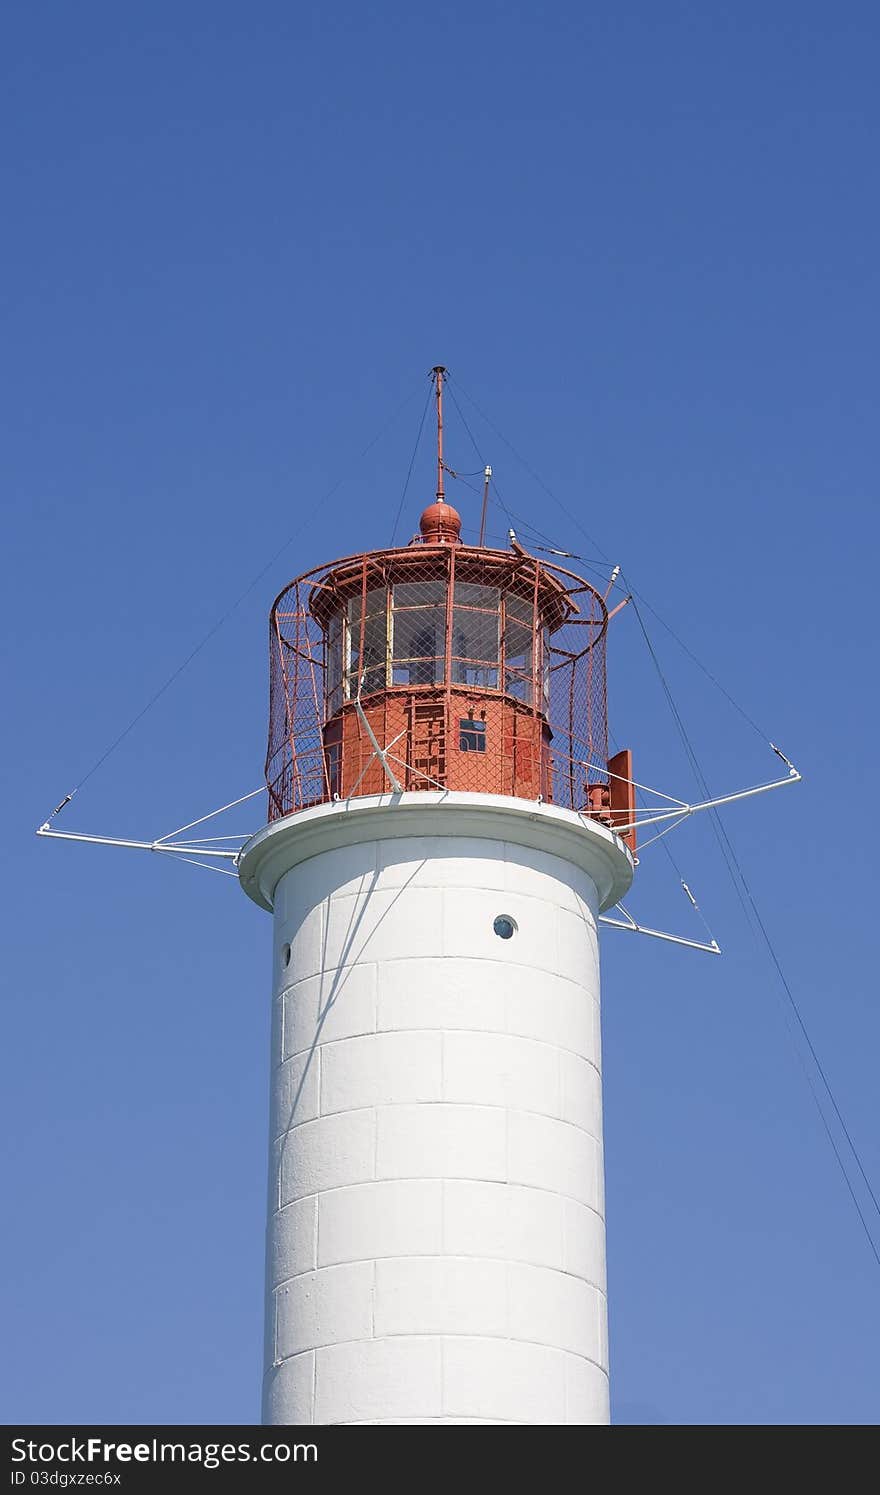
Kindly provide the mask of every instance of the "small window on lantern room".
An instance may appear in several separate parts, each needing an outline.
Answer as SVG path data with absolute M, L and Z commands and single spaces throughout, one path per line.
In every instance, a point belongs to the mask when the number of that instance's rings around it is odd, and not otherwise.
M 338 741 L 328 741 L 325 746 L 325 758 L 326 786 L 331 796 L 335 797 L 339 792 L 342 761 L 342 744 Z
M 461 751 L 467 751 L 486 752 L 486 725 L 485 721 L 469 718 L 460 719 L 460 731 L 459 746 Z

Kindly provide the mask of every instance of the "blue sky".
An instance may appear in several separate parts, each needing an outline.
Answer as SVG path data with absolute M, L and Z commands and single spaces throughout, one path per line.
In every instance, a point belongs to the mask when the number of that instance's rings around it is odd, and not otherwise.
M 402 4 L 50 4 L 6 13 L 2 51 L 4 646 L 6 656 L 3 1121 L 8 1222 L 0 1236 L 5 1348 L 0 1407 L 8 1422 L 248 1422 L 258 1418 L 271 926 L 230 882 L 141 855 L 37 841 L 32 831 L 283 545 L 295 537 L 221 629 L 64 812 L 67 829 L 156 835 L 260 783 L 266 719 L 265 613 L 287 578 L 335 554 L 388 543 L 432 363 L 441 361 L 506 502 L 565 549 L 615 562 L 804 774 L 804 784 L 727 811 L 726 824 L 873 1182 L 880 1181 L 872 764 L 876 731 L 878 211 L 878 12 L 868 4 Z M 798 1065 L 769 962 L 754 942 L 708 825 L 692 824 L 672 847 L 726 953 L 722 961 L 608 931 L 603 976 L 613 1406 L 618 1422 L 851 1422 L 877 1419 L 880 1279 Z M 687 797 L 694 782 L 631 609 L 615 622 L 608 669 L 612 731 L 634 750 L 637 776 Z M 653 640 L 711 785 L 719 791 L 775 776 L 779 760 L 647 613 Z M 691 931 L 689 909 L 662 857 L 646 858 L 632 906 L 648 922 Z M 409 533 L 434 486 L 425 444 L 403 510 Z M 454 407 L 447 426 L 450 464 L 478 465 Z M 537 482 L 475 409 L 480 407 L 547 486 Z M 476 498 L 462 491 L 465 526 L 476 528 Z

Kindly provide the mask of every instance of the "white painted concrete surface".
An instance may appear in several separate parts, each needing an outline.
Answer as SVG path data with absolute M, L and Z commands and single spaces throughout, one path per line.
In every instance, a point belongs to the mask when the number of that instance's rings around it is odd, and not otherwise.
M 274 907 L 275 941 L 264 1421 L 276 1424 L 488 1423 L 603 1424 L 609 1417 L 597 912 L 624 892 L 632 872 L 628 851 L 609 832 L 566 811 L 488 796 L 412 795 L 321 807 L 286 819 L 254 837 L 242 862 L 242 883 L 256 901 Z M 512 917 L 518 928 L 509 940 L 493 932 L 497 915 Z

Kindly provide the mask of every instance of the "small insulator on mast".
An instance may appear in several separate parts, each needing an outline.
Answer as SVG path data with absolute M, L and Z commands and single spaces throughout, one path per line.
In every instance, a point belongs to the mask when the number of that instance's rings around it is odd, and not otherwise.
M 484 484 L 481 513 L 480 529 L 479 534 L 479 544 L 482 548 L 485 540 L 485 530 L 488 504 L 489 486 L 492 476 L 492 466 L 487 464 L 484 470 Z

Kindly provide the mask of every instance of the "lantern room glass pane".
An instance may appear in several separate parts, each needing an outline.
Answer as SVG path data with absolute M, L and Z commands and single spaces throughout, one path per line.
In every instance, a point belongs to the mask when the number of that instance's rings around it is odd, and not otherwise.
M 362 695 L 384 688 L 387 682 L 387 586 L 370 587 L 364 596 L 360 592 L 349 598 L 346 617 L 348 662 L 345 677 L 345 694 L 348 699 L 356 698 L 360 688 Z M 365 602 L 364 615 L 362 620 L 362 606 Z
M 445 580 L 424 580 L 415 582 L 396 583 L 393 588 L 392 605 L 395 610 L 414 607 L 437 606 L 445 609 L 447 589 Z
M 476 612 L 454 608 L 452 651 L 454 657 L 497 664 L 499 652 L 499 622 L 496 614 Z
M 490 689 L 497 688 L 499 652 L 499 617 L 497 612 L 484 612 L 456 607 L 453 612 L 452 647 L 452 682 Z
M 392 685 L 399 686 L 436 685 L 443 683 L 445 661 L 442 656 L 425 656 L 417 659 L 394 661 L 392 665 Z
M 384 609 L 373 616 L 368 616 L 361 622 L 359 616 L 356 623 L 350 626 L 350 663 L 348 677 L 348 693 L 350 698 L 355 698 L 360 687 L 362 693 L 383 689 L 386 683 L 387 663 L 387 621 Z
M 327 661 L 326 680 L 327 714 L 331 715 L 339 709 L 342 703 L 343 665 L 343 644 L 344 640 L 343 617 L 341 613 L 336 613 L 330 619 L 327 637 Z
M 475 608 L 498 611 L 499 605 L 499 589 L 495 587 L 456 580 L 454 601 L 456 607 Z
M 399 611 L 396 606 L 392 616 L 392 683 L 398 685 L 428 685 L 442 682 L 445 656 L 445 606 L 408 606 Z
M 524 597 L 517 595 L 507 594 L 505 598 L 505 607 L 507 619 L 515 619 L 525 624 L 531 629 L 533 621 L 533 599 L 529 597 Z
M 527 624 L 512 617 L 508 606 L 504 637 L 505 689 L 506 693 L 527 704 L 532 703 L 534 684 L 533 641 L 530 617 Z
M 365 611 L 366 617 L 373 617 L 385 612 L 387 603 L 387 590 L 385 586 L 369 588 L 366 592 L 366 606 Z M 362 596 L 359 591 L 348 603 L 349 619 L 351 623 L 359 621 L 361 613 Z
M 549 629 L 545 624 L 541 630 L 542 674 L 542 690 L 545 710 L 549 710 L 550 700 L 551 678 L 551 656 L 550 633 Z

